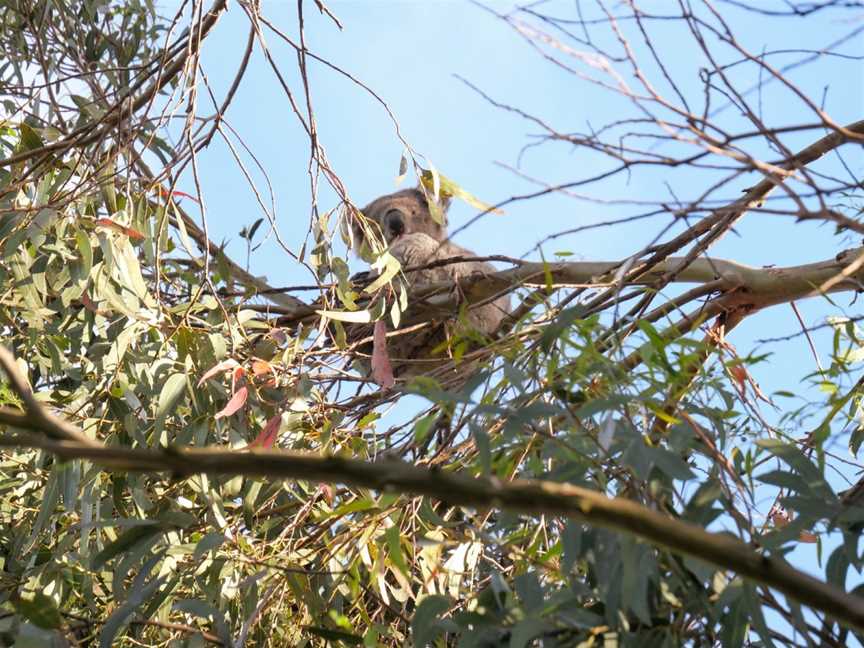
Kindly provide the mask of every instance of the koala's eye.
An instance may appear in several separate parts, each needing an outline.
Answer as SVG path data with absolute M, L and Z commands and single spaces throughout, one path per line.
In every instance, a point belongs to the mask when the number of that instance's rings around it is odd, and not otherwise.
M 386 237 L 390 240 L 402 235 L 405 231 L 406 225 L 405 215 L 398 209 L 392 209 L 387 211 L 384 217 L 383 222 Z

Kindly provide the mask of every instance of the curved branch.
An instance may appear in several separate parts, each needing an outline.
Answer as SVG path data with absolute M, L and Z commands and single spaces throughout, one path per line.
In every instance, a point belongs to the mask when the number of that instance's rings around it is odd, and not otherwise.
M 774 588 L 789 597 L 832 616 L 840 622 L 864 631 L 864 601 L 793 568 L 781 558 L 762 555 L 731 535 L 707 532 L 702 528 L 665 515 L 625 498 L 610 498 L 599 492 L 562 483 L 538 480 L 502 480 L 495 477 L 477 477 L 440 470 L 421 468 L 393 459 L 376 462 L 298 452 L 252 450 L 245 452 L 208 448 L 171 447 L 160 450 L 108 447 L 90 439 L 72 423 L 52 417 L 32 394 L 8 350 L 0 346 L 0 362 L 13 388 L 26 403 L 26 413 L 0 407 L 0 423 L 21 429 L 43 432 L 46 436 L 0 436 L 0 447 L 44 449 L 63 459 L 87 459 L 110 470 L 126 472 L 170 472 L 179 477 L 198 473 L 301 479 L 322 483 L 337 483 L 399 493 L 435 497 L 452 505 L 499 508 L 522 513 L 561 515 L 614 530 L 628 532 L 674 552 L 697 558 Z
M 864 286 L 864 247 L 843 251 L 833 259 L 797 266 L 756 268 L 728 260 L 700 258 L 687 263 L 684 257 L 670 257 L 654 266 L 652 270 L 625 284 L 650 285 L 665 277 L 673 276 L 671 283 L 690 283 L 713 284 L 721 295 L 700 311 L 706 317 L 733 309 L 751 312 L 770 306 L 834 292 L 861 290 Z M 455 282 L 415 285 L 409 293 L 410 309 L 402 319 L 406 325 L 439 317 L 452 317 L 462 304 L 477 304 L 520 286 L 545 286 L 548 279 L 553 285 L 597 287 L 613 279 L 608 275 L 621 267 L 620 262 L 564 262 L 548 264 L 527 262 L 518 267 L 485 275 L 475 274 Z M 281 307 L 246 305 L 249 309 L 280 315 L 276 323 L 282 326 L 317 318 L 316 306 L 297 301 Z M 444 261 L 458 264 L 466 259 L 456 257 Z
M 494 477 L 475 477 L 433 469 L 420 468 L 397 460 L 369 462 L 339 457 L 287 451 L 258 451 L 240 452 L 207 448 L 171 448 L 153 450 L 112 447 L 86 447 L 66 441 L 56 441 L 30 436 L 0 436 L 0 446 L 40 448 L 65 459 L 86 459 L 113 471 L 134 472 L 170 472 L 177 476 L 203 473 L 307 480 L 319 483 L 337 483 L 389 492 L 434 497 L 452 505 L 500 509 L 536 515 L 542 514 L 559 515 L 609 529 L 630 533 L 673 552 L 699 559 L 780 591 L 790 598 L 825 613 L 845 625 L 864 631 L 864 599 L 854 596 L 794 568 L 781 558 L 756 552 L 743 542 L 727 534 L 707 532 L 702 528 L 659 513 L 628 499 L 608 497 L 604 494 L 568 484 L 537 480 L 504 481 Z
M 672 283 L 715 283 L 723 296 L 722 309 L 735 308 L 752 312 L 762 308 L 831 292 L 859 290 L 864 286 L 864 248 L 854 248 L 840 253 L 833 259 L 797 266 L 756 268 L 728 260 L 700 258 L 688 263 L 684 257 L 670 257 L 653 266 L 652 270 L 624 283 L 628 285 L 651 285 L 668 276 L 673 276 Z M 486 275 L 473 275 L 454 282 L 418 285 L 411 291 L 412 311 L 405 321 L 412 322 L 427 318 L 431 315 L 451 316 L 461 303 L 476 304 L 519 286 L 545 286 L 550 281 L 552 285 L 598 287 L 614 281 L 615 277 L 610 275 L 622 266 L 617 262 L 564 262 L 560 263 L 525 263 L 519 267 Z
M 18 425 L 22 427 L 29 427 L 40 431 L 53 439 L 69 441 L 85 447 L 102 447 L 99 443 L 89 438 L 77 427 L 65 420 L 53 416 L 37 401 L 26 380 L 19 371 L 16 365 L 14 356 L 4 347 L 0 345 L 0 366 L 6 374 L 12 388 L 24 402 L 28 413 L 23 413 L 8 407 L 0 407 L 0 422 L 16 425 L 15 421 L 30 421 L 33 425 Z

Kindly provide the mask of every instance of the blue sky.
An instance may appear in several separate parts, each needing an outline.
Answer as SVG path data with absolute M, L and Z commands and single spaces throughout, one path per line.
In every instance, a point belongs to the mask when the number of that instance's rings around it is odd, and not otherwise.
M 572 181 L 608 168 L 610 163 L 588 149 L 557 143 L 520 151 L 541 129 L 514 114 L 493 108 L 454 76 L 459 74 L 498 101 L 532 113 L 562 132 L 587 130 L 635 113 L 629 101 L 578 79 L 545 61 L 510 27 L 487 10 L 465 2 L 328 2 L 345 27 L 343 32 L 310 5 L 306 11 L 307 47 L 366 83 L 389 104 L 410 144 L 444 173 L 488 203 L 538 189 L 496 163 L 520 167 L 521 172 L 549 183 Z M 258 49 L 227 117 L 266 170 L 273 185 L 280 234 L 296 251 L 307 231 L 309 216 L 308 143 L 283 92 Z M 402 148 L 388 115 L 375 100 L 344 77 L 310 61 L 312 99 L 320 135 L 330 161 L 357 205 L 394 189 Z M 545 234 L 642 211 L 630 205 L 597 205 L 555 195 L 509 205 L 504 216 L 489 215 L 458 235 L 457 242 L 480 253 L 539 256 L 534 246 Z M 754 265 L 805 263 L 829 258 L 843 247 L 828 226 L 793 224 L 788 217 L 751 214 L 712 251 L 714 255 Z M 720 4 L 741 43 L 751 51 L 795 50 L 769 58 L 777 67 L 804 57 L 800 50 L 821 48 L 852 30 L 852 13 L 824 12 L 802 19 L 766 19 Z M 219 138 L 199 159 L 210 232 L 232 240 L 236 259 L 246 254 L 236 233 L 262 215 L 254 196 Z M 602 200 L 649 200 L 696 197 L 718 178 L 718 173 L 663 167 L 639 170 L 577 190 Z M 860 119 L 864 99 L 860 61 L 823 58 L 788 75 L 805 93 L 821 102 L 839 123 Z M 589 230 L 544 246 L 546 257 L 565 250 L 587 260 L 619 260 L 655 238 L 666 221 L 654 219 L 621 228 Z M 246 40 L 248 21 L 239 6 L 234 5 L 205 44 L 204 68 L 219 97 L 232 80 Z M 658 51 L 689 101 L 701 106 L 698 67 L 705 65 L 690 36 L 671 22 L 653 25 Z M 792 388 L 815 364 L 801 338 L 782 347 L 758 378 L 768 390 Z M 758 102 L 767 125 L 777 126 L 814 122 L 813 112 L 778 82 L 767 85 Z M 744 353 L 755 339 L 794 332 L 798 327 L 789 306 L 781 306 L 747 321 L 731 339 Z M 253 256 L 252 269 L 278 285 L 310 282 L 271 240 Z M 295 96 L 303 100 L 294 52 L 269 33 L 266 39 Z M 295 2 L 263 2 L 263 14 L 296 41 L 297 29 Z M 727 72 L 746 89 L 759 81 L 754 65 L 738 65 Z M 451 230 L 464 224 L 476 212 L 465 203 L 456 203 L 450 213 Z M 809 324 L 826 312 L 819 299 L 798 304 Z M 747 128 L 741 116 L 728 108 L 717 118 L 733 132 Z M 755 179 L 754 174 L 736 180 L 715 198 L 734 198 Z M 782 136 L 792 150 L 812 142 L 814 132 Z M 862 169 L 861 150 L 842 150 L 852 169 Z M 570 2 L 544 4 L 550 14 L 572 14 Z M 325 211 L 336 203 L 322 178 L 320 204 Z M 862 44 L 861 35 L 838 51 L 858 54 Z M 651 80 L 665 94 L 672 96 L 655 69 Z M 647 3 L 657 11 L 674 9 L 674 2 Z M 820 162 L 822 170 L 838 171 L 837 159 Z M 488 6 L 503 13 L 511 4 L 495 1 Z M 630 84 L 634 82 L 627 66 L 615 65 Z M 777 156 L 756 146 L 747 147 L 771 160 Z M 603 44 L 610 41 L 601 29 L 591 33 Z M 262 191 L 264 178 L 252 169 Z M 647 54 L 634 38 L 637 55 Z
M 609 163 L 590 151 L 565 144 L 548 144 L 519 153 L 541 129 L 516 115 L 492 107 L 453 75 L 461 75 L 498 101 L 537 115 L 561 131 L 583 131 L 635 113 L 630 102 L 582 81 L 544 60 L 515 31 L 485 9 L 463 2 L 327 2 L 346 27 L 341 32 L 307 2 L 306 37 L 309 48 L 374 88 L 395 113 L 407 140 L 445 174 L 488 203 L 537 189 L 498 164 L 519 165 L 523 173 L 550 183 L 571 181 L 609 167 Z M 227 117 L 267 171 L 275 191 L 277 219 L 282 237 L 297 250 L 305 235 L 309 218 L 308 142 L 271 70 L 258 49 Z M 333 167 L 358 205 L 393 190 L 402 148 L 388 115 L 375 100 L 345 78 L 310 61 L 312 97 L 319 133 Z M 540 257 L 532 247 L 552 232 L 639 212 L 633 205 L 596 205 L 558 195 L 510 205 L 503 216 L 489 215 L 457 236 L 457 242 L 482 254 Z M 712 251 L 714 255 L 754 265 L 782 265 L 820 261 L 858 242 L 837 240 L 830 227 L 794 223 L 787 217 L 751 214 Z M 802 19 L 765 19 L 719 3 L 739 39 L 751 51 L 796 50 L 769 58 L 777 67 L 802 58 L 804 49 L 818 49 L 851 31 L 860 13 L 824 12 Z M 200 169 L 211 234 L 215 239 L 230 238 L 236 260 L 246 255 L 237 233 L 263 214 L 224 144 L 216 141 L 200 158 Z M 826 57 L 789 73 L 791 80 L 842 124 L 861 118 L 864 99 L 860 61 Z M 602 200 L 649 200 L 696 197 L 718 177 L 716 173 L 661 167 L 641 170 L 578 190 Z M 666 223 L 659 218 L 623 227 L 586 231 L 544 247 L 547 258 L 564 249 L 585 260 L 620 260 L 652 240 Z M 203 66 L 219 98 L 231 82 L 246 41 L 248 22 L 240 7 L 234 4 L 205 44 Z M 701 107 L 698 69 L 705 64 L 689 36 L 672 23 L 653 26 L 658 50 L 689 101 Z M 803 337 L 772 347 L 773 358 L 754 372 L 764 391 L 801 391 L 800 380 L 816 366 Z M 729 338 L 742 354 L 752 349 L 755 339 L 793 333 L 799 328 L 789 306 L 780 306 L 749 319 Z M 776 126 L 815 122 L 813 113 L 779 82 L 766 86 L 758 103 L 766 124 Z M 252 256 L 252 270 L 278 286 L 310 282 L 272 241 Z M 294 94 L 303 99 L 294 52 L 268 33 L 267 40 Z M 296 39 L 295 3 L 263 1 L 263 14 Z M 807 324 L 818 323 L 828 310 L 819 299 L 798 304 Z M 740 65 L 727 70 L 746 89 L 759 81 L 754 65 Z M 738 179 L 714 197 L 733 199 L 756 178 L 752 175 Z M 745 120 L 733 109 L 722 112 L 717 119 L 733 131 L 745 129 Z M 465 204 L 455 204 L 451 214 L 451 229 L 465 223 L 475 212 Z M 841 151 L 860 178 L 864 164 L 860 148 Z M 815 132 L 782 136 L 792 150 L 812 142 Z M 795 556 L 815 568 L 813 546 L 796 548 Z M 839 159 L 831 155 L 816 167 L 839 175 Z M 572 3 L 547 3 L 548 13 L 572 14 Z M 830 336 L 816 335 L 823 362 L 828 362 Z M 863 41 L 860 36 L 838 51 L 860 55 Z M 336 205 L 322 178 L 321 209 Z M 672 11 L 677 2 L 643 2 L 657 11 Z M 651 79 L 663 93 L 673 96 L 653 67 Z M 625 64 L 615 65 L 630 84 L 635 81 Z M 748 150 L 776 159 L 754 142 Z M 577 59 L 565 55 L 561 59 L 590 72 Z M 511 4 L 495 1 L 488 6 L 503 12 Z M 179 189 L 192 192 L 191 174 Z M 851 295 L 839 295 L 837 304 L 848 305 Z M 599 42 L 609 43 L 609 36 L 597 32 Z M 639 57 L 647 51 L 634 40 Z M 253 173 L 263 190 L 262 174 Z

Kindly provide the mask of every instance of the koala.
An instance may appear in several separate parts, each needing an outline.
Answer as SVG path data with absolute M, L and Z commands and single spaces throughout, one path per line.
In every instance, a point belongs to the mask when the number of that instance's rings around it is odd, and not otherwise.
M 362 210 L 364 217 L 379 227 L 389 247 L 390 253 L 405 267 L 415 266 L 453 257 L 474 257 L 474 253 L 447 240 L 446 224 L 438 223 L 433 218 L 424 192 L 416 187 L 377 198 Z M 433 355 L 432 351 L 447 339 L 449 333 L 461 333 L 467 327 L 487 336 L 494 333 L 510 309 L 509 297 L 505 295 L 489 303 L 470 307 L 462 320 L 455 311 L 452 318 L 406 335 L 392 337 L 388 343 L 395 375 L 403 377 L 426 374 L 440 366 L 447 360 L 446 355 Z M 490 263 L 469 261 L 413 271 L 405 275 L 409 282 L 415 284 L 451 281 L 475 274 L 489 274 L 497 271 Z M 365 235 L 361 225 L 354 223 L 355 242 L 362 246 L 365 242 Z M 440 203 L 442 215 L 446 213 L 450 201 Z M 463 363 L 461 374 L 471 369 L 470 363 Z

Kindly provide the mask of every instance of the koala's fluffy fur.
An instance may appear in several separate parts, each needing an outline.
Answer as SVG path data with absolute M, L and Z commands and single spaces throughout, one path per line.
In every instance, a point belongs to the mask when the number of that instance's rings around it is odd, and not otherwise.
M 474 253 L 447 240 L 446 224 L 437 223 L 432 217 L 426 197 L 420 189 L 408 189 L 378 198 L 362 209 L 364 217 L 380 229 L 389 245 L 389 252 L 405 267 L 415 266 L 453 257 L 474 257 Z M 425 373 L 441 365 L 446 356 L 432 354 L 432 350 L 446 340 L 449 333 L 463 332 L 466 326 L 485 335 L 494 333 L 510 309 L 509 297 L 503 296 L 492 302 L 470 307 L 461 320 L 455 312 L 453 318 L 412 333 L 391 338 L 389 350 L 395 374 L 404 377 Z M 472 261 L 445 265 L 411 272 L 406 275 L 409 282 L 417 284 L 457 280 L 468 275 L 493 273 L 497 270 L 488 263 Z M 354 226 L 355 242 L 361 245 L 366 242 L 362 227 Z M 447 204 L 441 204 L 441 214 L 446 214 Z M 460 373 L 471 367 L 465 366 Z

